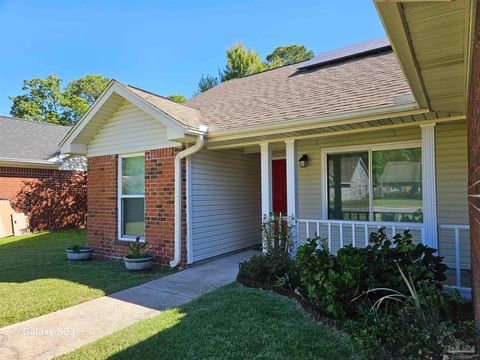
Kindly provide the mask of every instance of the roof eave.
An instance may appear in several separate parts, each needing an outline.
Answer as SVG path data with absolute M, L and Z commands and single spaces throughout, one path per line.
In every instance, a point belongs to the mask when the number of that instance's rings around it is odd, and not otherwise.
M 426 92 L 422 77 L 415 57 L 414 52 L 403 15 L 400 8 L 400 1 L 396 1 L 374 0 L 374 3 L 388 37 L 393 50 L 399 62 L 401 68 L 408 82 L 416 101 L 420 107 L 430 109 L 430 104 Z
M 270 135 L 311 129 L 319 127 L 328 126 L 340 125 L 398 116 L 402 116 L 426 113 L 430 111 L 428 109 L 419 107 L 417 103 L 409 103 L 407 104 L 400 104 L 368 108 L 360 110 L 336 113 L 301 119 L 292 119 L 281 122 L 276 122 L 272 124 L 262 125 L 247 126 L 239 128 L 224 130 L 216 130 L 212 127 L 209 132 L 209 142 L 233 140 L 249 137 Z
M 46 160 L 30 159 L 10 158 L 4 157 L 0 157 L 0 166 L 15 167 L 33 168 L 52 169 L 58 169 L 60 164 Z

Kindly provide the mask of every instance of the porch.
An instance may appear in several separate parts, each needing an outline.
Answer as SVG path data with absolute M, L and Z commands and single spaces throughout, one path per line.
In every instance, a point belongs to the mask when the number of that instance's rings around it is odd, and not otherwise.
M 273 211 L 285 213 L 296 218 L 296 228 L 299 244 L 317 235 L 326 237 L 329 249 L 334 252 L 346 245 L 367 246 L 370 233 L 383 226 L 391 236 L 409 229 L 415 242 L 421 242 L 436 249 L 449 267 L 447 286 L 459 289 L 466 296 L 471 296 L 470 240 L 467 207 L 467 129 L 465 120 L 413 124 L 403 127 L 356 132 L 313 138 L 291 138 L 281 141 L 270 141 L 244 147 L 245 154 L 260 154 L 261 200 L 262 215 Z M 300 164 L 299 160 L 305 154 L 308 159 L 306 164 Z M 274 164 L 283 161 L 285 166 Z

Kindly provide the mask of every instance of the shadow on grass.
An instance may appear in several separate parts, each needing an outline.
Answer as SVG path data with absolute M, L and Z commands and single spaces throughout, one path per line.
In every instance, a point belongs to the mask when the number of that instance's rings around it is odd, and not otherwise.
M 80 230 L 69 230 L 41 233 L 21 237 L 0 239 L 0 283 L 20 283 L 43 279 L 57 279 L 64 280 L 85 285 L 91 288 L 99 289 L 108 294 L 156 278 L 162 274 L 168 273 L 167 269 L 159 268 L 140 274 L 131 273 L 125 270 L 122 262 L 107 260 L 96 257 L 89 261 L 75 262 L 67 260 L 65 249 L 73 244 L 84 245 L 86 241 L 86 229 Z
M 334 329 L 328 328 L 313 322 L 292 300 L 269 292 L 246 288 L 233 284 L 201 297 L 187 304 L 174 309 L 168 310 L 153 318 L 145 320 L 67 355 L 66 359 L 238 359 L 351 359 L 357 357 L 350 338 Z

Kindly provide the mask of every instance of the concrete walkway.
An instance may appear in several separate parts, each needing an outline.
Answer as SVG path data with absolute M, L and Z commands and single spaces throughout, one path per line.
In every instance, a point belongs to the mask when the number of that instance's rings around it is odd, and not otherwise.
M 36 318 L 8 326 L 0 329 L 0 356 L 1 360 L 12 359 L 48 359 L 70 351 L 135 323 L 143 319 L 151 317 L 168 308 L 183 304 L 203 294 L 230 283 L 235 280 L 238 270 L 238 264 L 256 253 L 252 250 L 243 252 L 195 266 L 175 274 L 157 279 L 132 288 Z

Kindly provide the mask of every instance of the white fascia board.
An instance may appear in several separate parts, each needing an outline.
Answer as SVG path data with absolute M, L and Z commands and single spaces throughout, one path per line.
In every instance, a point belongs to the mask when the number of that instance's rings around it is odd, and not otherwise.
M 312 129 L 332 126 L 387 118 L 392 117 L 403 116 L 426 113 L 430 110 L 423 108 L 419 108 L 416 103 L 409 103 L 407 104 L 399 104 L 338 113 L 330 114 L 302 119 L 296 119 L 264 125 L 245 126 L 231 130 L 222 130 L 216 131 L 212 128 L 209 132 L 209 140 L 212 142 L 240 139 L 246 137 L 270 135 L 288 132 Z
M 35 168 L 54 169 L 58 169 L 60 164 L 46 160 L 26 159 L 10 158 L 0 157 L 0 166 L 20 167 L 29 168 Z

